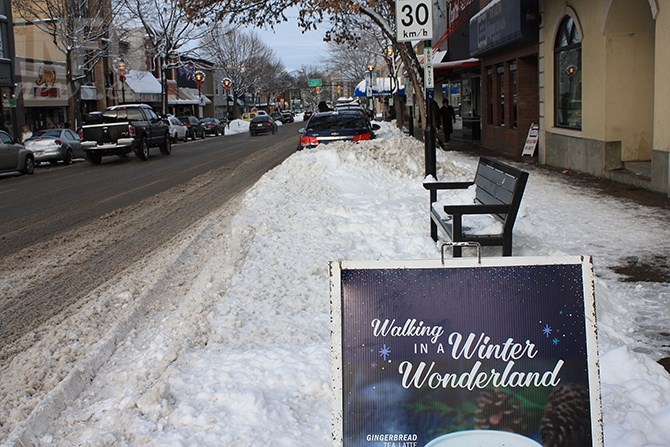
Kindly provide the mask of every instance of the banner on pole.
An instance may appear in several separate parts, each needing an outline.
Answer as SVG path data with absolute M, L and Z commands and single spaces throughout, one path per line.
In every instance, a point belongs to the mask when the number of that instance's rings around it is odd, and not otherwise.
M 479 446 L 538 447 L 542 445 L 603 446 L 592 265 L 589 257 L 518 258 L 482 260 L 480 264 L 457 261 L 445 265 L 436 262 L 374 263 L 331 262 L 331 305 L 334 401 L 333 445 L 347 447 L 447 447 Z

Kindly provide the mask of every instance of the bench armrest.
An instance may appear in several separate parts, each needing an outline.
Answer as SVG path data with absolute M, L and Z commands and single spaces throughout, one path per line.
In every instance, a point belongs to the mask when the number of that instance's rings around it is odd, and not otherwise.
M 510 212 L 510 205 L 499 204 L 499 205 L 477 204 L 471 205 L 444 205 L 444 210 L 447 214 L 456 216 L 468 214 L 502 214 Z
M 451 189 L 467 189 L 475 183 L 473 181 L 461 182 L 439 182 L 424 182 L 423 185 L 424 188 L 431 191 Z

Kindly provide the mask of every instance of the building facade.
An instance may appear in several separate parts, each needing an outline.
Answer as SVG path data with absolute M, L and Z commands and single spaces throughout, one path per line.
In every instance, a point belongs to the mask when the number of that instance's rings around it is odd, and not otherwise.
M 20 135 L 20 117 L 17 117 L 17 101 L 15 83 L 15 52 L 13 32 L 13 20 L 10 0 L 0 0 L 0 94 L 1 98 L 0 107 L 0 116 L 2 120 L 2 129 L 9 132 L 14 137 Z
M 669 195 L 670 130 L 666 120 L 670 114 L 670 86 L 667 81 L 667 71 L 670 65 L 670 5 L 656 0 L 581 0 L 561 1 L 540 0 L 542 19 L 539 50 L 540 122 L 539 161 L 552 166 L 574 170 L 639 186 Z
M 539 124 L 539 143 L 533 156 L 539 163 L 618 181 L 670 195 L 670 127 L 665 122 L 670 113 L 670 87 L 664 78 L 670 63 L 670 6 L 657 0 L 449 0 L 436 47 L 435 78 L 442 83 L 457 83 L 465 136 L 480 139 L 483 146 L 520 159 L 530 127 Z M 467 62 L 477 66 L 473 70 L 463 66 Z

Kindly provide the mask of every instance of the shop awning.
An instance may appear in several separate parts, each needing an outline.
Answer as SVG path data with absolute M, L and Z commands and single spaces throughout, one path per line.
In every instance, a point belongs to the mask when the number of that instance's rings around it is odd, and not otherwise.
M 136 70 L 131 70 L 126 74 L 125 83 L 134 93 L 141 94 L 161 94 L 161 86 L 159 81 L 151 72 Z
M 476 58 L 470 58 L 468 59 L 435 63 L 434 63 L 433 67 L 434 71 L 441 71 L 461 68 L 480 67 L 480 60 Z
M 404 90 L 405 88 L 396 77 L 392 86 L 392 78 L 388 77 L 379 77 L 374 79 L 374 82 L 372 86 L 372 96 L 389 96 L 394 93 L 398 93 L 401 95 L 405 94 Z M 369 81 L 364 79 L 355 87 L 354 95 L 358 97 L 367 97 L 367 84 Z
M 203 106 L 209 104 L 211 104 L 211 100 L 205 95 L 199 92 L 197 89 L 181 87 L 177 87 L 176 94 L 172 94 L 171 88 L 170 90 L 170 94 L 168 98 L 168 105 L 199 105 Z

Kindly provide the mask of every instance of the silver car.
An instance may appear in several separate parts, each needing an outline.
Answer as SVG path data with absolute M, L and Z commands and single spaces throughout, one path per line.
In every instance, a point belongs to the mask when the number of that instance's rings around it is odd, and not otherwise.
M 180 141 L 186 141 L 187 137 L 188 129 L 181 120 L 176 117 L 172 115 L 167 115 L 166 120 L 170 127 L 170 136 L 173 143 Z
M 6 132 L 0 130 L 0 172 L 17 171 L 22 174 L 32 174 L 34 171 L 35 163 L 33 153 L 25 148 L 20 144 L 10 135 Z
M 37 131 L 28 139 L 24 143 L 25 147 L 32 152 L 36 163 L 45 162 L 49 162 L 55 164 L 60 161 L 67 165 L 71 164 L 74 158 L 84 158 L 84 153 L 81 147 L 81 142 L 79 137 L 75 132 L 67 128 L 62 129 L 50 129 Z

